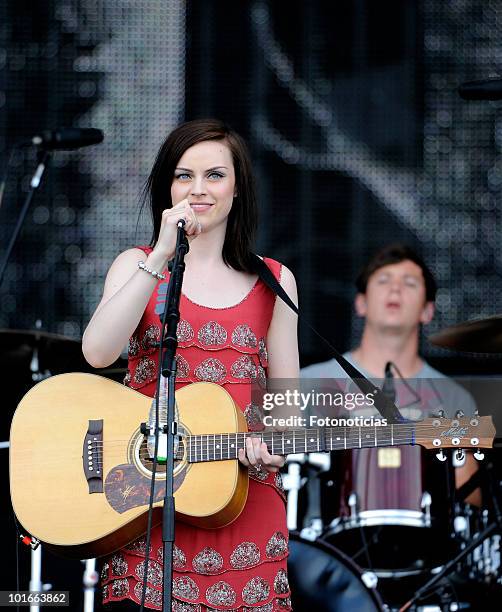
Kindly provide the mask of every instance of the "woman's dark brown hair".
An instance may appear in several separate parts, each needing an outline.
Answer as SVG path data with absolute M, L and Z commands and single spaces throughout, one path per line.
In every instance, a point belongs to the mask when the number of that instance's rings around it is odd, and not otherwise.
M 173 206 L 170 193 L 175 169 L 180 159 L 189 148 L 203 141 L 223 141 L 231 151 L 234 165 L 236 194 L 229 215 L 223 249 L 223 259 L 227 265 L 238 271 L 252 272 L 254 268 L 251 257 L 251 251 L 257 227 L 257 204 L 249 152 L 244 140 L 226 124 L 216 119 L 196 119 L 182 124 L 169 134 L 159 150 L 151 172 L 146 182 L 144 190 L 144 200 L 149 202 L 153 223 L 153 233 L 151 243 L 153 247 L 159 234 L 163 210 Z

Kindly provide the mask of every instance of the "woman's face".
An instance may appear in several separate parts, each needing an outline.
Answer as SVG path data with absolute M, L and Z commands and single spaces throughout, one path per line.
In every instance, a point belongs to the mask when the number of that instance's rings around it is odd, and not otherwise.
M 220 225 L 226 226 L 227 220 L 235 193 L 235 175 L 232 154 L 229 148 L 224 141 L 203 141 L 187 149 L 178 162 L 175 170 L 171 188 L 172 206 L 187 198 L 201 225 L 204 233 Z

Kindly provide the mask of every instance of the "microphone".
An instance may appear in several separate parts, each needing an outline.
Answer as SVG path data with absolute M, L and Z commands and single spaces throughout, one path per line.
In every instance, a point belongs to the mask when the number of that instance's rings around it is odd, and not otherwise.
M 91 128 L 60 128 L 53 130 L 44 130 L 41 134 L 33 136 L 30 143 L 46 150 L 72 150 L 87 146 L 91 146 L 102 142 L 104 137 L 102 130 Z
M 498 100 L 502 99 L 502 79 L 489 79 L 487 80 L 483 80 L 468 82 L 461 84 L 458 89 L 458 92 L 461 97 L 466 100 Z
M 393 362 L 386 362 L 385 371 L 385 377 L 384 381 L 382 385 L 382 393 L 393 403 L 395 403 L 396 395 L 396 391 L 394 382 L 394 378 L 391 367 Z

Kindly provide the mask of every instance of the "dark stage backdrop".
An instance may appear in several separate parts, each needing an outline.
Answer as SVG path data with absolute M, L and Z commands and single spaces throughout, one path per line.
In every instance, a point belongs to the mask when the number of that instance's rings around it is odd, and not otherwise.
M 116 254 L 129 245 L 149 240 L 147 212 L 138 217 L 141 188 L 164 135 L 181 120 L 212 115 L 224 118 L 247 137 L 253 152 L 260 196 L 261 224 L 258 250 L 285 262 L 297 275 L 303 312 L 341 349 L 349 348 L 360 332 L 360 322 L 353 316 L 354 276 L 370 253 L 390 240 L 401 239 L 420 247 L 439 278 L 438 314 L 429 331 L 476 316 L 486 316 L 500 311 L 500 190 L 502 185 L 500 103 L 464 103 L 455 92 L 459 82 L 499 74 L 498 2 L 482 0 L 465 3 L 340 1 L 336 2 L 200 2 L 52 0 L 44 3 L 2 3 L 0 19 L 0 151 L 5 168 L 12 146 L 44 129 L 67 125 L 97 127 L 105 131 L 105 143 L 73 153 L 56 152 L 44 186 L 34 202 L 1 287 L 0 327 L 32 329 L 39 318 L 47 330 L 79 338 L 100 295 L 106 270 Z M 2 208 L 1 239 L 5 246 L 25 193 L 35 161 L 34 151 L 23 149 L 12 152 Z M 328 355 L 307 329 L 301 330 L 301 350 L 304 364 Z M 433 357 L 449 356 L 424 344 L 424 353 Z
M 261 218 L 258 251 L 283 261 L 297 275 L 302 311 L 340 350 L 348 349 L 357 339 L 362 324 L 353 316 L 354 276 L 370 253 L 391 240 L 402 240 L 419 247 L 439 278 L 437 315 L 429 331 L 477 316 L 501 312 L 502 134 L 500 103 L 464 102 L 455 93 L 459 82 L 501 74 L 500 1 L 472 0 L 468 2 L 339 0 L 317 2 L 138 0 L 49 0 L 38 2 L 0 2 L 0 163 L 8 171 L 0 214 L 0 242 L 3 253 L 36 163 L 34 150 L 13 147 L 44 129 L 62 126 L 96 127 L 106 132 L 104 144 L 72 153 L 56 152 L 41 193 L 36 196 L 0 289 L 0 328 L 33 329 L 38 319 L 46 330 L 79 339 L 100 296 L 106 271 L 116 254 L 130 245 L 149 242 L 148 213 L 139 214 L 140 192 L 157 150 L 167 132 L 184 119 L 213 115 L 227 120 L 248 139 L 252 149 L 258 183 Z M 451 372 L 499 370 L 499 361 L 455 355 L 423 343 L 424 354 Z M 12 393 L 1 425 L 5 433 L 17 397 L 26 384 L 26 365 L 13 361 L 1 366 Z M 302 364 L 329 357 L 329 353 L 304 326 L 300 332 Z M 68 370 L 81 369 L 79 364 L 68 363 Z

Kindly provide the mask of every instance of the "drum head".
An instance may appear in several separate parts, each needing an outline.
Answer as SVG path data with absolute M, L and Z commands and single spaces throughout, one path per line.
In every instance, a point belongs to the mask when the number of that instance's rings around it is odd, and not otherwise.
M 319 539 L 313 542 L 303 539 L 296 533 L 290 533 L 288 567 L 288 575 L 291 588 L 293 611 L 298 612 L 379 612 L 383 610 L 381 601 L 376 591 L 367 587 L 361 579 L 361 570 L 349 558 L 332 546 Z

